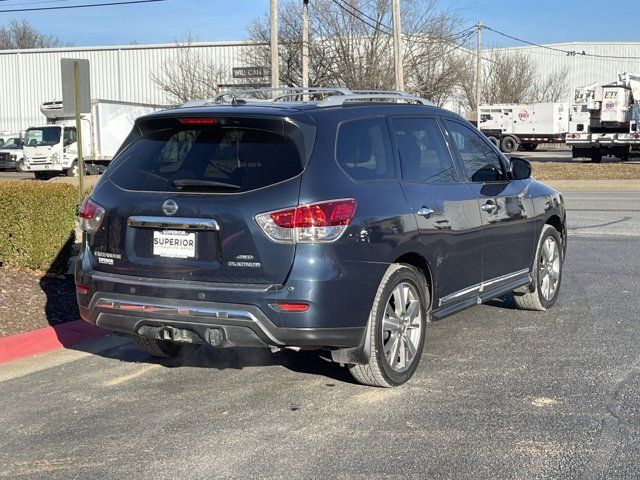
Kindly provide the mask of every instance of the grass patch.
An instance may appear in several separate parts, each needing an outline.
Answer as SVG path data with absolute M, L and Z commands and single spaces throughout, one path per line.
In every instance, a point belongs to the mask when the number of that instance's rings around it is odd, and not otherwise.
M 532 162 L 533 176 L 539 180 L 633 180 L 635 179 L 640 180 L 640 164 L 623 162 L 621 163 L 604 163 L 600 164 L 569 162 L 564 163 L 548 162 L 536 162 Z

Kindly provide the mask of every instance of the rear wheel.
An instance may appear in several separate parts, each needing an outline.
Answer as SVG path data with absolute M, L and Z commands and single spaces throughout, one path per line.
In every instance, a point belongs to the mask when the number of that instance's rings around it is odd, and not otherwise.
M 532 284 L 514 292 L 514 300 L 518 308 L 525 310 L 545 310 L 550 308 L 556 303 L 560 287 L 562 274 L 563 258 L 562 240 L 557 230 L 552 225 L 544 225 L 538 244 L 536 252 L 536 262 L 534 266 Z
M 150 338 L 135 336 L 133 338 L 134 342 L 138 348 L 152 357 L 163 358 L 174 358 L 183 355 L 195 352 L 200 346 L 196 344 L 184 344 L 163 340 L 159 340 Z
M 424 344 L 426 326 L 428 315 L 429 294 L 424 276 L 411 266 L 402 264 L 394 264 L 389 267 L 378 288 L 370 315 L 366 347 L 370 350 L 368 364 L 349 366 L 349 369 L 355 379 L 362 384 L 380 387 L 391 387 L 401 385 L 412 377 L 419 363 Z
M 488 137 L 487 137 L 489 141 L 495 145 L 495 146 L 499 148 L 500 147 L 499 143 L 500 143 L 498 139 L 494 136 L 490 136 Z
M 508 136 L 502 138 L 500 146 L 501 150 L 505 153 L 511 153 L 517 150 L 518 146 L 518 142 L 517 141 L 514 137 Z

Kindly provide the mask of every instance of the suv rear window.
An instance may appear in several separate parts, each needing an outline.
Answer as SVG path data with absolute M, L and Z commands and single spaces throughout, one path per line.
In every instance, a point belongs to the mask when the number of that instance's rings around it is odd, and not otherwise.
M 285 136 L 271 131 L 252 128 L 209 126 L 186 126 L 182 128 L 163 129 L 146 134 L 129 144 L 119 155 L 114 169 L 109 178 L 120 187 L 131 190 L 172 191 L 242 192 L 274 184 L 298 175 L 302 170 L 302 162 L 296 145 Z

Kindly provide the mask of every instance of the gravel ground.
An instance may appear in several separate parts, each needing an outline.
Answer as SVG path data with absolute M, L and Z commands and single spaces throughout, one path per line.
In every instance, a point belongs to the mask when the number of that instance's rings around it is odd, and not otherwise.
M 54 325 L 78 319 L 79 315 L 76 303 L 73 279 L 60 276 L 41 275 L 13 269 L 0 268 L 0 337 Z

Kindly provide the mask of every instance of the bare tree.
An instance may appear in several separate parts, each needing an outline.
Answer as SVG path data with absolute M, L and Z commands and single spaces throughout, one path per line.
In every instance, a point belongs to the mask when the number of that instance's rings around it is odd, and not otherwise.
M 558 101 L 566 94 L 568 73 L 566 69 L 555 71 L 543 80 L 537 80 L 538 72 L 534 63 L 526 54 L 517 51 L 511 52 L 500 49 L 495 49 L 483 54 L 483 76 L 481 90 L 481 101 L 486 104 L 507 103 L 522 103 Z M 463 103 L 468 111 L 476 111 L 474 58 L 468 58 L 466 72 L 460 84 L 462 95 Z
M 394 85 L 392 38 L 390 34 L 391 8 L 389 0 L 318 0 L 309 3 L 310 35 L 310 86 L 344 86 L 355 89 L 391 89 Z M 457 84 L 463 62 L 456 60 L 455 49 L 461 39 L 453 33 L 459 22 L 455 14 L 437 9 L 436 0 L 405 0 L 402 5 L 405 79 L 407 89 L 426 95 L 440 103 L 452 89 L 451 84 Z M 301 1 L 285 0 L 280 3 L 279 17 L 280 55 L 280 82 L 286 85 L 301 85 L 301 30 L 300 17 Z M 269 26 L 267 17 L 254 20 L 249 30 L 249 38 L 255 42 L 255 47 L 248 50 L 244 60 L 250 66 L 263 67 L 269 65 Z
M 226 79 L 226 69 L 222 66 L 215 63 L 198 52 L 194 44 L 194 38 L 189 34 L 184 42 L 176 42 L 176 49 L 175 58 L 164 61 L 160 72 L 151 74 L 152 81 L 165 92 L 168 102 L 172 104 L 180 104 L 197 98 L 210 98 L 219 90 L 220 86 Z
M 27 20 L 11 20 L 6 26 L 0 26 L 0 50 L 17 49 L 44 48 L 63 46 L 58 38 L 54 36 L 44 34 L 35 29 Z
M 566 98 L 568 89 L 568 70 L 565 66 L 565 68 L 554 71 L 545 79 L 536 81 L 533 86 L 532 93 L 532 100 L 536 102 L 555 102 L 560 101 Z

